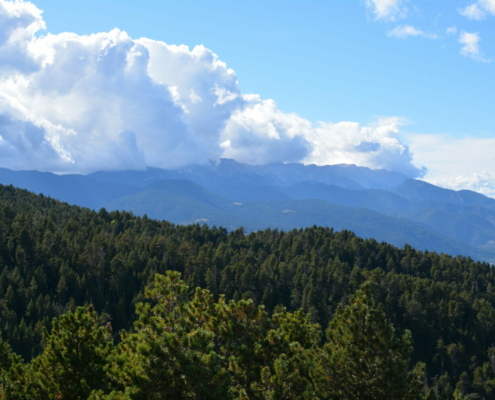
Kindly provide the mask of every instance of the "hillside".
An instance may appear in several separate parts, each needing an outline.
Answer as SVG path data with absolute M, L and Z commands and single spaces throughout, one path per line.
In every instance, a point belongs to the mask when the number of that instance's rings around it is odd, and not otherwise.
M 323 166 L 275 163 L 262 166 L 244 164 L 223 158 L 219 164 L 193 165 L 182 168 L 166 170 L 151 168 L 140 171 L 97 172 L 89 175 L 58 175 L 33 171 L 18 171 L 0 170 L 0 183 L 9 184 L 53 197 L 63 201 L 97 210 L 103 207 L 109 210 L 127 210 L 141 216 L 146 214 L 154 219 L 164 219 L 178 224 L 203 223 L 225 227 L 230 230 L 242 227 L 248 231 L 270 228 L 289 230 L 319 225 L 352 230 L 361 237 L 385 241 L 398 246 L 409 244 L 418 249 L 464 255 L 476 259 L 495 262 L 495 200 L 474 192 L 448 190 L 393 172 L 346 165 Z
M 409 246 L 399 248 L 370 239 L 362 239 L 347 231 L 336 232 L 331 228 L 317 227 L 287 231 L 269 229 L 246 234 L 241 228 L 230 232 L 223 228 L 194 225 L 183 226 L 134 216 L 127 212 L 97 212 L 69 205 L 19 189 L 0 186 L 0 288 L 1 292 L 0 325 L 3 339 L 27 360 L 41 352 L 43 327 L 51 328 L 53 318 L 82 305 L 92 304 L 104 321 L 110 322 L 114 332 L 129 328 L 136 317 L 133 305 L 142 298 L 142 292 L 156 272 L 179 271 L 189 288 L 188 295 L 198 286 L 208 289 L 216 301 L 222 293 L 230 300 L 252 299 L 255 305 L 263 304 L 270 315 L 284 306 L 290 312 L 301 310 L 323 329 L 332 321 L 336 312 L 363 283 L 368 282 L 375 298 L 400 335 L 407 330 L 411 331 L 414 349 L 411 355 L 411 366 L 420 361 L 426 364 L 425 388 L 434 388 L 441 398 L 452 399 L 455 391 L 492 399 L 495 374 L 492 365 L 495 331 L 495 272 L 489 264 L 458 256 L 418 251 Z

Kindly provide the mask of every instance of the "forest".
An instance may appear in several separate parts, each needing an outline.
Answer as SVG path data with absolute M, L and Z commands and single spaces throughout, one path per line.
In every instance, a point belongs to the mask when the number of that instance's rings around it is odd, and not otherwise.
M 205 399 L 209 398 L 242 399 L 495 399 L 495 274 L 491 265 L 464 257 L 417 250 L 359 238 L 351 232 L 319 227 L 283 231 L 270 229 L 246 234 L 242 228 L 233 231 L 204 225 L 176 225 L 123 212 L 91 211 L 9 186 L 0 187 L 0 399 Z

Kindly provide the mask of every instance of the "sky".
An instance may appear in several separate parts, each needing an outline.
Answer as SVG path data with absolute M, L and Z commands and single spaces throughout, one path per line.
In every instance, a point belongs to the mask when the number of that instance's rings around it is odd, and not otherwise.
M 449 188 L 476 190 L 495 197 L 495 81 L 493 73 L 495 58 L 495 0 L 471 0 L 241 1 L 126 1 L 94 0 L 78 1 L 40 0 L 33 3 L 0 0 L 0 166 L 7 168 L 86 173 L 101 169 L 143 168 L 147 165 L 168 168 L 227 157 L 250 163 L 299 162 L 320 164 L 353 163 L 363 166 L 396 170 Z

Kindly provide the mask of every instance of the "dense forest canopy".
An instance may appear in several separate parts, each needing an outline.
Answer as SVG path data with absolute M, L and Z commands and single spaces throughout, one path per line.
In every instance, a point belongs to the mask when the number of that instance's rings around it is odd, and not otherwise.
M 63 379 L 54 372 L 49 379 L 38 374 L 60 371 L 56 366 L 65 365 L 56 350 L 68 345 L 70 332 L 88 331 L 90 361 L 99 377 L 109 377 L 102 383 L 96 377 L 83 377 L 94 398 L 153 398 L 151 394 L 140 394 L 143 383 L 139 379 L 170 379 L 176 398 L 205 398 L 201 383 L 211 390 L 213 376 L 216 389 L 234 398 L 345 398 L 339 390 L 353 388 L 353 382 L 368 382 L 369 375 L 359 375 L 360 365 L 345 363 L 342 360 L 366 359 L 369 354 L 388 354 L 374 359 L 369 365 L 384 365 L 380 369 L 391 385 L 403 379 L 402 387 L 411 388 L 409 395 L 456 400 L 465 398 L 495 399 L 495 272 L 488 263 L 474 262 L 472 259 L 416 250 L 408 246 L 401 249 L 374 240 L 362 240 L 349 231 L 334 232 L 331 228 L 316 227 L 291 231 L 268 230 L 246 234 L 241 228 L 229 233 L 226 229 L 201 225 L 177 226 L 126 212 L 94 212 L 11 187 L 0 186 L 0 327 L 3 341 L 0 345 L 3 390 L 17 385 L 41 392 L 34 397 L 18 392 L 19 398 L 41 398 L 51 391 L 52 397 Z M 250 376 L 243 356 L 227 349 L 232 345 L 227 331 L 222 331 L 218 321 L 227 321 L 242 312 L 257 322 L 258 329 L 247 329 L 246 343 L 263 343 L 273 333 L 285 338 L 267 355 L 262 344 L 258 346 L 261 359 L 249 382 L 240 382 Z M 168 347 L 168 351 L 183 348 L 186 381 L 173 381 L 178 372 L 164 365 L 171 360 L 156 351 Z M 380 329 L 372 329 L 377 337 L 367 341 L 365 334 L 359 341 L 364 347 L 349 346 L 354 326 L 367 326 L 363 321 L 374 321 Z M 158 286 L 166 293 L 175 281 L 181 288 L 180 300 L 166 313 L 157 296 Z M 153 354 L 163 364 L 163 375 L 148 375 L 154 369 L 143 361 L 143 354 Z M 187 381 L 187 376 L 202 376 L 197 386 L 179 386 Z M 162 334 L 177 324 L 185 331 L 173 337 Z M 347 371 L 344 364 L 354 372 L 340 377 L 327 371 Z M 373 393 L 354 398 L 395 398 Z M 389 347 L 372 349 L 373 344 L 388 343 Z M 201 322 L 195 313 L 204 306 Z M 332 384 L 321 377 L 333 375 Z M 195 365 L 203 366 L 197 372 L 189 369 Z M 394 369 L 398 374 L 389 377 L 387 371 Z M 420 392 L 413 393 L 419 378 Z M 292 382 L 290 391 L 281 382 Z M 157 337 L 149 343 L 143 337 Z M 48 381 L 46 388 L 37 383 Z

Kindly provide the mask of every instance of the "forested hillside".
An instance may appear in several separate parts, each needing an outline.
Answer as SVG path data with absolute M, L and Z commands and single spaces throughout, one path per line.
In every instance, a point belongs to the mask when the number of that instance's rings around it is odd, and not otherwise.
M 136 315 L 135 305 L 142 301 L 145 286 L 153 282 L 156 273 L 179 271 L 187 287 L 181 301 L 188 305 L 197 287 L 208 289 L 214 302 L 222 301 L 220 295 L 236 301 L 231 307 L 245 307 L 243 300 L 252 299 L 254 307 L 262 304 L 274 331 L 288 325 L 276 320 L 285 308 L 291 313 L 301 310 L 309 316 L 307 322 L 303 314 L 291 314 L 285 318 L 300 318 L 298 325 L 312 337 L 305 346 L 299 338 L 303 351 L 333 343 L 328 354 L 335 354 L 332 368 L 338 365 L 339 341 L 348 336 L 342 327 L 342 320 L 359 321 L 358 315 L 349 317 L 349 313 L 361 303 L 373 305 L 373 298 L 394 326 L 396 341 L 403 336 L 401 355 L 407 354 L 407 330 L 411 332 L 413 348 L 410 359 L 409 370 L 418 362 L 426 363 L 425 374 L 421 377 L 422 393 L 430 398 L 474 398 L 495 399 L 495 272 L 488 263 L 475 262 L 468 258 L 418 251 L 408 246 L 401 249 L 371 240 L 363 240 L 348 231 L 334 232 L 331 228 L 315 227 L 287 232 L 268 230 L 246 234 L 241 228 L 229 233 L 226 229 L 196 225 L 177 226 L 124 212 L 90 211 L 11 187 L 0 186 L 0 322 L 3 340 L 27 362 L 40 354 L 32 363 L 45 363 L 64 324 L 86 321 L 105 343 L 101 355 L 119 341 L 118 331 L 130 329 L 136 319 L 135 334 L 139 338 L 142 329 L 164 330 L 152 324 L 141 307 Z M 215 312 L 206 313 L 204 335 L 223 336 L 213 327 L 221 316 L 222 305 Z M 281 366 L 275 368 L 264 378 L 284 381 Z M 122 386 L 133 375 L 120 375 L 114 370 L 113 379 Z M 106 364 L 118 369 L 118 355 Z M 345 307 L 351 297 L 366 282 L 365 288 Z M 213 362 L 207 366 L 216 369 L 214 361 L 204 354 L 199 358 Z M 2 363 L 3 372 L 17 363 Z M 54 329 L 53 336 L 43 333 L 43 328 Z M 317 381 L 318 373 L 302 373 Z M 313 336 L 315 323 L 322 341 Z M 308 392 L 308 398 L 313 395 L 325 398 L 325 394 Z M 8 354 L 7 346 L 1 345 L 1 354 Z M 259 393 L 246 398 L 268 398 Z M 203 398 L 197 394 L 176 398 Z M 291 398 L 273 392 L 273 398 Z M 92 304 L 98 316 L 90 308 L 75 310 Z M 59 322 L 52 326 L 53 317 L 59 317 Z M 130 343 L 128 356 L 134 354 Z M 292 341 L 290 334 L 284 333 L 287 340 Z M 4 359 L 16 359 L 12 354 Z
M 35 171 L 16 171 L 0 168 L 0 184 L 11 185 L 66 202 L 98 211 L 103 207 L 108 210 L 125 210 L 137 215 L 184 225 L 198 223 L 224 227 L 231 231 L 243 226 L 246 232 L 268 229 L 290 230 L 315 226 L 330 226 L 337 230 L 349 229 L 362 238 L 371 238 L 401 247 L 408 244 L 417 249 L 469 256 L 476 260 L 495 262 L 495 200 L 472 191 L 464 190 L 456 191 L 441 188 L 396 172 L 348 165 L 330 165 L 324 166 L 276 163 L 265 165 L 250 165 L 223 158 L 218 164 L 213 162 L 174 169 L 148 168 L 144 170 L 102 171 L 86 175 L 57 175 L 52 173 Z

